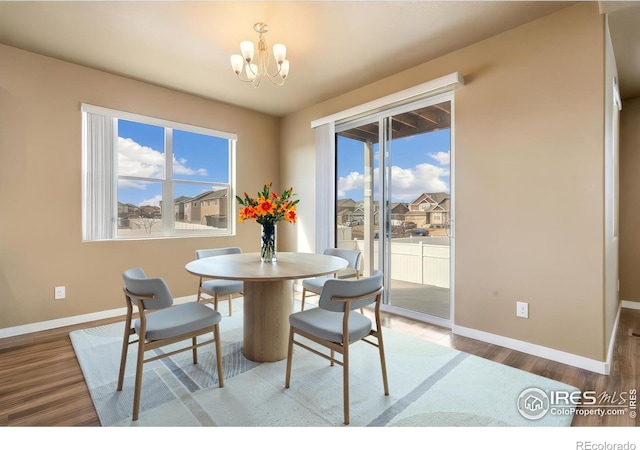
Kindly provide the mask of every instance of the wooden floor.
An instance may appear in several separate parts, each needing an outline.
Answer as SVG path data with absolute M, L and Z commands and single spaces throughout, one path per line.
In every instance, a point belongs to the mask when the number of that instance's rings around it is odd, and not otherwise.
M 0 340 L 0 426 L 100 426 L 94 407 L 68 336 L 70 330 L 121 320 L 117 318 L 73 327 L 63 328 L 21 337 Z M 384 326 L 404 333 L 575 386 L 584 391 L 591 390 L 597 393 L 619 394 L 639 387 L 640 338 L 631 334 L 635 330 L 640 330 L 640 310 L 622 309 L 610 376 L 605 376 L 471 339 L 454 335 L 447 329 L 388 314 L 384 315 Z M 576 415 L 572 426 L 637 426 L 639 421 L 626 414 L 622 416 L 588 416 Z

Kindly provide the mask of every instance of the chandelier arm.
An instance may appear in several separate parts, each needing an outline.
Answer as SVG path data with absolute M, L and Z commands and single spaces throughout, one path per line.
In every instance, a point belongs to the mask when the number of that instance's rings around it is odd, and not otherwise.
M 239 75 L 241 74 L 236 73 L 237 79 L 242 82 L 250 82 L 252 81 L 248 79 L 244 79 Z

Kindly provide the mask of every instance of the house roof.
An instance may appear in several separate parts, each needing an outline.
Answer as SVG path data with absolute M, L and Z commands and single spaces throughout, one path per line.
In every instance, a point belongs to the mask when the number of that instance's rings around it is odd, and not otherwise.
M 190 201 L 191 199 L 191 197 L 185 196 L 179 196 L 181 197 L 177 197 L 174 201 L 174 203 L 181 203 L 186 201 Z
M 196 201 L 207 200 L 212 199 L 223 198 L 227 196 L 227 189 L 219 189 L 221 190 L 213 191 L 208 191 L 201 194 L 193 197 L 188 200 L 190 201 Z

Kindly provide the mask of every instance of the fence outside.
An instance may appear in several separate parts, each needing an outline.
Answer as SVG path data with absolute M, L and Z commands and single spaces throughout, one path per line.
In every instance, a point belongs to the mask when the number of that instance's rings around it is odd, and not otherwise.
M 413 242 L 408 242 L 403 239 L 391 241 L 391 279 L 400 281 L 446 288 L 450 288 L 450 245 L 431 244 L 424 240 Z M 338 240 L 338 247 L 358 249 L 364 253 L 364 240 Z M 378 246 L 374 245 L 374 269 L 378 268 Z M 362 267 L 365 273 L 369 272 L 368 267 Z M 368 262 L 366 258 L 364 264 Z

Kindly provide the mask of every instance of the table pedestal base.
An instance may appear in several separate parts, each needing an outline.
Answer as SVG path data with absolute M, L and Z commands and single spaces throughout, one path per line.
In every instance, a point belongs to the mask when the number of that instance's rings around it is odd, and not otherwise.
M 259 362 L 274 362 L 287 358 L 289 330 L 288 318 L 293 311 L 293 280 L 275 280 L 258 282 L 244 281 L 244 302 L 243 353 L 248 360 Z

